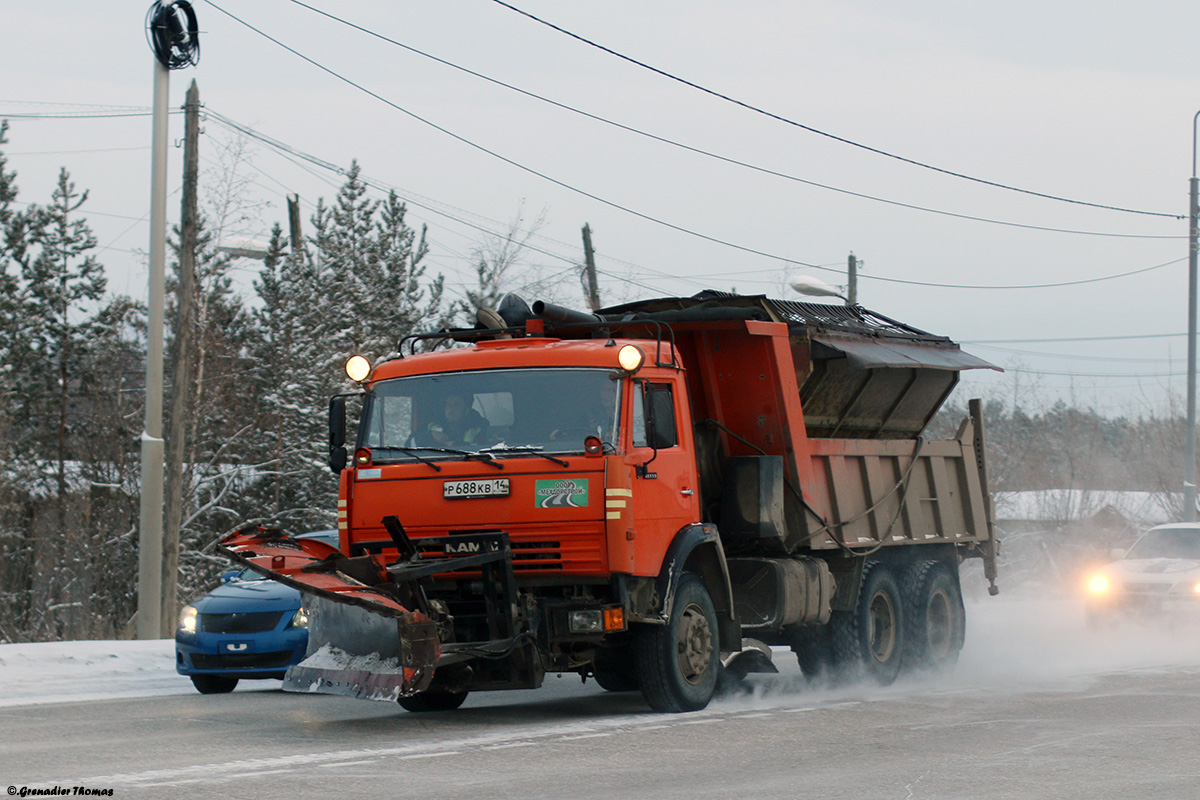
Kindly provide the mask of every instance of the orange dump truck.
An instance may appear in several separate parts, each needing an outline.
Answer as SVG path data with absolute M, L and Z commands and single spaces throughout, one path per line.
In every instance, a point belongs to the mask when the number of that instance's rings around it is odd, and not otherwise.
M 546 673 L 578 673 L 611 690 L 639 690 L 656 711 L 688 711 L 706 707 L 721 680 L 773 669 L 773 647 L 791 646 L 806 676 L 862 675 L 887 684 L 901 671 L 953 664 L 966 630 L 958 568 L 963 559 L 979 558 L 994 593 L 996 551 L 978 401 L 953 440 L 927 441 L 920 435 L 966 369 L 991 367 L 949 341 L 860 308 L 789 302 L 709 291 L 690 297 L 640 301 L 589 314 L 509 297 L 474 330 L 443 331 L 401 342 L 400 355 L 373 365 L 357 360 L 363 405 L 353 450 L 346 449 L 346 395 L 330 402 L 331 467 L 341 476 L 338 505 L 339 548 L 289 538 L 276 530 L 248 529 L 223 538 L 221 548 L 235 559 L 303 591 L 310 614 L 309 656 L 289 671 L 284 688 L 395 701 L 412 711 L 453 709 L 472 691 L 539 687 Z M 438 339 L 452 340 L 456 347 L 417 352 Z

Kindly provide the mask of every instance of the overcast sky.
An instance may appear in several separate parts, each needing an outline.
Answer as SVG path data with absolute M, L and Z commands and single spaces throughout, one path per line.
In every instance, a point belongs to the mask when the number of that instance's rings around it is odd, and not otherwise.
M 604 303 L 714 288 L 781 295 L 788 275 L 807 274 L 841 284 L 850 251 L 865 261 L 858 297 L 868 308 L 954 339 L 1009 371 L 966 381 L 969 389 L 1030 402 L 1065 396 L 1109 414 L 1162 413 L 1186 391 L 1187 181 L 1192 171 L 1192 120 L 1200 105 L 1195 33 L 1200 30 L 1200 7 L 1180 2 L 905 2 L 511 1 L 524 11 L 637 61 L 785 119 L 772 119 L 600 50 L 491 0 L 313 0 L 308 4 L 441 60 L 629 128 L 782 175 L 718 160 L 548 104 L 348 27 L 289 0 L 195 0 L 203 47 L 198 67 L 171 72 L 171 106 L 180 107 L 189 81 L 196 79 L 206 108 L 307 156 L 344 167 L 357 158 L 365 176 L 409 199 L 412 222 L 429 224 L 430 264 L 457 292 L 471 283 L 469 252 L 491 231 L 500 233 L 522 208 L 527 223 L 546 212 L 527 258 L 530 275 L 563 276 L 573 305 L 584 305 L 571 267 L 582 260 L 580 227 L 592 225 Z M 46 202 L 62 165 L 91 196 L 85 209 L 100 240 L 112 291 L 145 296 L 150 169 L 150 117 L 28 118 L 149 110 L 154 66 L 143 28 L 148 1 L 3 0 L 0 30 L 0 114 L 10 117 L 8 156 L 25 202 Z M 241 233 L 265 238 L 273 222 L 286 222 L 286 194 L 298 192 L 309 215 L 318 197 L 333 198 L 341 177 L 253 140 L 242 172 L 262 207 Z M 201 144 L 204 169 L 213 170 L 237 135 L 211 116 Z M 171 150 L 169 216 L 178 219 L 181 150 Z M 868 148 L 1011 188 L 999 188 L 891 158 Z M 292 54 L 219 10 L 235 15 L 325 68 Z M 182 116 L 171 117 L 171 140 L 182 139 Z M 1143 336 L 1081 343 L 1050 339 Z

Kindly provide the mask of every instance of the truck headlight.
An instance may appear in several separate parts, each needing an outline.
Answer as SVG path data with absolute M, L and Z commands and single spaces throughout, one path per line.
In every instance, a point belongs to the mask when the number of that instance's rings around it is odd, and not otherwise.
M 569 615 L 569 625 L 571 633 L 590 633 L 603 631 L 603 617 L 600 609 L 572 610 Z
M 193 634 L 196 632 L 198 619 L 198 610 L 194 607 L 189 605 L 184 607 L 181 612 L 178 625 L 179 629 L 186 633 Z

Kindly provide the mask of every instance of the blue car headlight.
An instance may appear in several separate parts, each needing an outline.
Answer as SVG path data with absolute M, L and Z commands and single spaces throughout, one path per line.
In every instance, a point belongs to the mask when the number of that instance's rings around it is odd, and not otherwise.
M 294 628 L 307 629 L 309 620 L 307 609 L 301 605 L 294 614 L 288 626 L 290 628 Z
M 181 631 L 189 634 L 193 634 L 197 631 L 198 612 L 195 607 L 190 605 L 183 608 L 180 615 L 178 626 Z

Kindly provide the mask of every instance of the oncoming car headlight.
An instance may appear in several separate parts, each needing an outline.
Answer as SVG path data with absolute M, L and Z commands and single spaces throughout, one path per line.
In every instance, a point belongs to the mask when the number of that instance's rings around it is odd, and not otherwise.
M 181 630 L 187 633 L 195 633 L 197 628 L 198 612 L 195 607 L 190 605 L 183 608 L 180 615 L 178 626 Z
M 1091 576 L 1087 583 L 1087 587 L 1090 593 L 1095 594 L 1103 594 L 1107 592 L 1111 589 L 1111 583 L 1105 575 L 1099 574 Z

